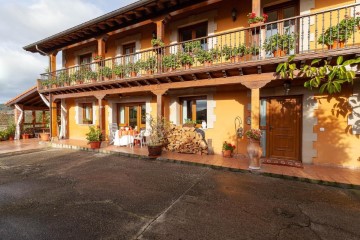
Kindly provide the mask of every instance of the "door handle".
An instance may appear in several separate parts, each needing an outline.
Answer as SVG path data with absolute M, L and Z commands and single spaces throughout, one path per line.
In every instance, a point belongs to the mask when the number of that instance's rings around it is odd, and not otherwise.
M 271 130 L 273 130 L 273 126 L 270 125 L 269 128 Z

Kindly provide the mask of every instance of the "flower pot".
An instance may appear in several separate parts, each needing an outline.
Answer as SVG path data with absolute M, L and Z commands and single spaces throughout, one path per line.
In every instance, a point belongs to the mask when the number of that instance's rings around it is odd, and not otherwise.
M 331 49 L 344 48 L 344 43 L 346 42 L 342 41 L 334 40 L 332 45 L 327 45 L 328 49 Z
M 69 83 L 68 82 L 64 82 L 64 87 L 70 86 L 69 85 Z
M 264 25 L 264 22 L 259 22 L 255 23 L 251 23 L 249 24 L 250 28 L 253 28 L 258 27 Z
M 96 83 L 97 81 L 97 79 L 91 79 L 91 83 Z
M 147 74 L 149 75 L 153 75 L 154 74 L 154 70 L 147 70 Z
M 191 68 L 191 64 L 185 64 L 183 65 L 185 70 L 187 70 Z
M 261 161 L 260 158 L 262 154 L 262 150 L 260 144 L 260 140 L 249 139 L 249 142 L 247 147 L 247 151 L 249 158 L 249 169 L 256 170 L 260 169 L 261 165 Z
M 40 140 L 43 141 L 49 141 L 50 139 L 50 134 L 48 133 L 42 133 L 38 134 L 40 135 Z
M 283 49 L 280 49 L 273 51 L 274 57 L 281 57 L 286 56 L 286 51 L 282 50 Z
M 137 76 L 137 72 L 130 72 L 130 76 L 132 77 L 136 77 Z
M 230 158 L 232 157 L 232 151 L 230 150 L 223 150 L 223 157 Z
M 231 56 L 230 58 L 230 62 L 233 63 L 237 62 L 236 61 L 236 56 Z
M 151 157 L 155 158 L 161 155 L 162 151 L 162 147 L 164 146 L 160 145 L 152 146 L 148 145 L 148 156 Z
M 76 80 L 76 84 L 79 85 L 83 83 L 83 80 Z
M 205 67 L 209 67 L 212 66 L 212 62 L 210 61 L 205 61 L 204 64 Z
M 29 139 L 30 135 L 28 134 L 22 134 L 22 138 L 25 139 Z
M 89 145 L 91 149 L 96 149 L 100 148 L 101 142 L 102 141 L 97 141 L 93 142 L 89 142 Z
M 167 72 L 173 72 L 175 69 L 172 67 L 168 68 L 167 67 Z
M 52 84 L 51 88 L 57 88 L 57 84 Z
M 11 141 L 13 141 L 14 140 L 14 136 L 10 135 L 8 140 Z

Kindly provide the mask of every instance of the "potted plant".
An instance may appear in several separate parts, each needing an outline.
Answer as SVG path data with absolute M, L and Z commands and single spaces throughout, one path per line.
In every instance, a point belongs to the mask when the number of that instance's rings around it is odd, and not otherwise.
M 22 136 L 23 139 L 29 139 L 32 134 L 33 134 L 33 130 L 31 128 L 27 128 L 25 129 L 24 130 Z
M 175 54 L 171 54 L 164 56 L 162 59 L 162 64 L 163 68 L 170 72 L 179 67 L 180 65 L 178 60 L 178 56 Z
M 60 85 L 65 86 L 69 86 L 69 78 L 65 70 L 63 70 L 59 72 L 57 76 L 57 80 Z
M 15 133 L 16 129 L 16 127 L 15 123 L 10 123 L 7 127 L 5 133 L 6 131 L 7 137 L 8 135 L 9 140 L 14 140 Z
M 183 122 L 182 127 L 196 127 L 197 122 L 191 119 L 186 119 L 184 123 Z
M 151 41 L 151 45 L 154 47 L 164 47 L 165 46 L 164 42 L 160 39 L 152 39 Z
M 265 40 L 263 47 L 265 51 L 269 54 L 273 54 L 275 58 L 276 57 L 279 57 L 284 56 L 294 49 L 295 45 L 295 34 L 290 34 L 286 33 L 282 35 L 281 34 L 277 34 L 273 35 Z
M 184 45 L 184 50 L 182 51 L 189 53 L 194 53 L 198 50 L 201 49 L 201 42 L 198 40 L 194 41 L 186 42 Z
M 154 72 L 157 66 L 157 61 L 155 56 L 151 56 L 153 57 L 148 57 L 148 59 L 141 63 L 142 67 L 142 69 L 146 71 L 148 75 L 149 74 L 154 74 Z
M 72 75 L 71 73 L 70 78 L 72 82 L 76 82 L 77 85 L 78 83 L 78 85 L 83 83 L 84 79 L 84 75 L 81 70 L 76 70 Z
M 183 52 L 179 54 L 178 57 L 180 63 L 184 68 L 186 70 L 191 68 L 191 67 L 194 63 L 194 59 L 193 55 L 188 52 Z
M 136 77 L 139 72 L 140 71 L 142 67 L 142 63 L 139 61 L 138 61 L 134 63 L 132 62 L 128 62 L 130 63 L 126 64 L 126 72 L 130 74 L 130 77 Z
M 256 13 L 252 12 L 247 15 L 248 19 L 248 24 L 249 22 L 250 27 L 254 27 L 259 26 L 263 24 L 267 21 L 268 17 L 268 15 L 264 13 L 263 12 L 262 16 L 257 16 Z
M 331 26 L 324 32 L 319 36 L 318 40 L 318 44 L 323 44 L 327 45 L 328 49 L 343 48 L 346 41 L 351 38 L 351 37 L 354 33 L 356 31 L 356 27 L 359 27 L 360 23 L 360 17 L 351 17 L 345 16 L 345 18 L 336 25 L 335 26 Z
M 211 66 L 213 62 L 219 58 L 219 53 L 218 49 L 214 48 L 207 51 L 202 49 L 199 49 L 196 53 L 196 57 L 197 61 L 198 61 L 206 67 Z
M 126 69 L 124 65 L 120 64 L 116 65 L 113 68 L 113 72 L 117 77 L 122 78 L 123 78 L 126 71 Z
M 149 157 L 155 157 L 160 156 L 162 152 L 162 148 L 166 145 L 167 137 L 169 133 L 170 129 L 170 122 L 168 121 L 163 117 L 159 117 L 155 119 L 150 115 L 148 118 L 148 122 L 150 127 L 148 130 L 149 134 L 148 149 L 148 153 Z
M 262 134 L 260 129 L 251 129 L 245 132 L 245 134 L 249 140 L 249 142 L 247 148 L 247 152 L 250 160 L 249 164 L 249 168 L 255 170 L 260 169 L 261 165 L 260 158 L 262 154 L 262 150 L 260 145 L 260 141 Z
M 104 77 L 105 80 L 107 80 L 111 79 L 112 75 L 112 69 L 110 67 L 104 66 L 105 67 L 101 67 L 98 71 L 98 75 L 101 77 Z
M 90 69 L 86 70 L 88 71 L 85 71 L 84 75 L 87 80 L 91 80 L 93 83 L 97 81 L 97 76 L 98 76 L 97 72 L 95 72 Z
M 235 63 L 235 62 L 240 59 L 238 58 L 237 60 L 237 58 L 239 54 L 239 48 L 237 47 L 233 47 L 226 45 L 223 47 L 223 49 L 222 53 L 225 58 L 226 61 L 230 60 L 231 63 Z
M 101 131 L 99 127 L 91 126 L 89 126 L 89 131 L 90 132 L 86 133 L 86 138 L 91 149 L 95 149 L 100 148 L 101 143 L 102 139 L 102 135 Z
M 232 154 L 235 148 L 236 148 L 235 145 L 230 144 L 232 143 L 227 143 L 225 140 L 222 146 L 222 149 L 223 157 L 227 157 L 228 158 L 232 157 Z
M 50 80 L 42 80 L 41 83 L 42 88 L 45 90 L 49 88 L 50 84 Z
M 95 54 L 94 53 L 93 58 L 94 62 L 98 62 L 102 60 L 103 58 L 101 55 Z

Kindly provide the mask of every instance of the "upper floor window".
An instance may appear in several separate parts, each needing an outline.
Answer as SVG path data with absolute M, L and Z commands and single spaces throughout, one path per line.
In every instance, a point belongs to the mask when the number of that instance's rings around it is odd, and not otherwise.
M 81 64 L 87 64 L 91 63 L 92 59 L 92 54 L 90 53 L 86 54 L 84 54 L 79 56 L 80 65 Z
M 123 45 L 123 54 L 125 57 L 125 64 L 129 63 L 130 62 L 134 62 L 134 55 L 133 55 L 135 52 L 135 43 L 131 43 L 129 44 Z
M 208 34 L 208 23 L 206 22 L 202 22 L 204 23 L 201 23 L 189 26 L 182 28 L 179 29 L 179 40 L 182 41 L 187 41 L 199 38 L 206 37 Z M 201 42 L 202 48 L 205 49 L 206 49 L 206 47 L 207 39 L 202 39 Z

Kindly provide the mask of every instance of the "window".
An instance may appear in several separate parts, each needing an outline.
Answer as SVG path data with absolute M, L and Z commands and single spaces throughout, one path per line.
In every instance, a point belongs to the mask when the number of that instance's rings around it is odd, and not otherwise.
M 181 110 L 182 114 L 181 118 L 183 123 L 190 120 L 196 122 L 196 124 L 201 124 L 203 120 L 207 122 L 207 103 L 206 96 L 202 96 L 200 97 L 195 97 L 181 98 Z
M 135 129 L 136 126 L 138 129 L 145 128 L 146 124 L 146 108 L 145 104 L 118 104 L 118 124 L 121 126 L 130 126 Z
M 134 55 L 133 55 L 135 52 L 135 43 L 133 43 L 129 44 L 123 45 L 123 54 L 125 57 L 125 64 L 129 63 L 130 62 L 134 62 Z
M 207 26 L 208 28 L 208 24 L 207 22 L 203 22 L 195 25 L 193 25 L 179 29 L 179 35 L 180 41 L 187 41 L 192 40 L 198 38 L 206 37 L 208 35 L 208 31 Z M 201 42 L 202 48 L 205 49 L 206 49 L 206 47 L 207 39 L 202 39 Z
M 82 111 L 83 115 L 82 120 L 82 124 L 93 124 L 93 114 L 92 103 L 82 103 L 82 107 L 83 113 Z
M 92 59 L 92 54 L 90 53 L 82 55 L 79 56 L 79 60 L 80 64 L 87 64 L 91 63 Z

